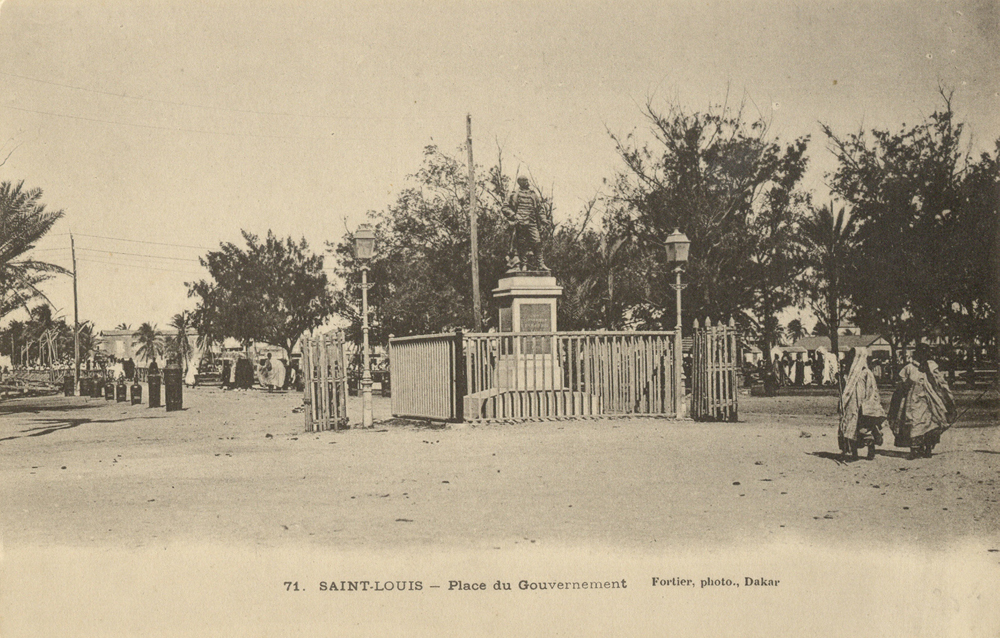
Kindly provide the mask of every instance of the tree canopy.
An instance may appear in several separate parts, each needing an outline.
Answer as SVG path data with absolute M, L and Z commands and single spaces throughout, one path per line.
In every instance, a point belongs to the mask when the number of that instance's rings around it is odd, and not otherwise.
M 849 293 L 859 327 L 868 332 L 879 332 L 897 346 L 938 334 L 958 332 L 970 339 L 988 334 L 995 311 L 993 293 L 997 285 L 995 270 L 989 267 L 996 244 L 1000 144 L 993 154 L 984 153 L 977 159 L 971 157 L 963 136 L 963 124 L 955 120 L 950 95 L 942 91 L 943 105 L 921 122 L 912 126 L 902 125 L 896 133 L 881 128 L 841 136 L 824 125 L 830 149 L 838 160 L 838 168 L 829 176 L 832 190 L 851 205 L 851 216 L 857 226 L 854 276 L 849 280 Z
M 169 325 L 177 331 L 174 335 L 166 339 L 166 351 L 180 360 L 185 374 L 186 374 L 189 367 L 189 361 L 191 357 L 191 351 L 188 334 L 191 330 L 191 313 L 187 311 L 174 314 Z M 197 360 L 193 364 L 197 365 Z
M 652 139 L 643 143 L 635 132 L 624 136 L 612 134 L 623 165 L 614 182 L 613 198 L 621 205 L 611 210 L 611 236 L 630 240 L 636 252 L 627 267 L 641 269 L 643 290 L 631 290 L 630 300 L 639 319 L 648 327 L 672 327 L 673 296 L 669 285 L 673 277 L 664 249 L 666 237 L 677 227 L 691 240 L 684 308 L 686 317 L 734 318 L 768 342 L 776 333 L 776 313 L 793 302 L 792 285 L 803 266 L 790 240 L 807 199 L 797 188 L 806 166 L 807 136 L 783 146 L 770 132 L 767 120 L 746 117 L 742 109 L 723 106 L 703 112 L 689 112 L 674 104 L 662 111 L 648 103 L 644 112 Z
M 62 267 L 33 259 L 28 255 L 37 242 L 50 231 L 53 225 L 64 215 L 63 211 L 47 211 L 41 201 L 42 189 L 25 189 L 23 180 L 15 184 L 5 181 L 0 183 L 0 319 L 18 308 L 26 308 L 29 301 L 37 297 L 46 297 L 38 286 L 54 274 L 67 273 Z
M 382 211 L 369 211 L 368 216 L 375 226 L 377 238 L 377 254 L 369 263 L 370 338 L 376 343 L 385 343 L 390 334 L 398 336 L 449 331 L 473 326 L 468 171 L 466 165 L 432 145 L 425 148 L 423 162 L 391 205 Z M 477 169 L 477 205 L 480 288 L 484 327 L 496 326 L 497 312 L 490 291 L 505 271 L 510 234 L 501 210 L 514 181 L 503 172 L 502 156 L 487 170 Z M 339 243 L 328 242 L 328 249 L 337 259 L 337 273 L 344 283 L 335 293 L 337 313 L 350 322 L 347 338 L 359 341 L 361 326 L 360 262 L 354 256 L 353 235 L 347 232 Z M 543 238 L 547 259 L 551 238 Z M 543 205 L 551 207 L 551 199 L 543 195 Z
M 855 275 L 857 246 L 855 237 L 856 226 L 843 205 L 838 211 L 832 203 L 818 207 L 811 207 L 810 212 L 800 223 L 797 240 L 801 245 L 808 267 L 802 278 L 802 295 L 807 305 L 820 320 L 823 325 L 835 328 L 827 333 L 831 340 L 831 352 L 839 351 L 838 328 L 848 313 L 849 287 L 852 275 Z
M 253 342 L 262 342 L 282 347 L 289 353 L 302 334 L 323 324 L 333 311 L 333 301 L 323 269 L 323 257 L 310 252 L 306 240 L 280 239 L 269 231 L 264 241 L 246 231 L 241 231 L 247 247 L 242 248 L 230 243 L 222 243 L 218 251 L 212 251 L 200 260 L 212 278 L 188 284 L 189 296 L 197 298 L 197 305 L 192 316 L 192 323 L 200 334 L 216 341 L 231 337 L 247 345 Z
M 156 325 L 148 322 L 144 322 L 133 335 L 134 344 L 138 346 L 135 353 L 140 360 L 144 360 L 148 363 L 162 357 L 165 352 L 165 341 L 162 333 L 158 330 Z
M 67 324 L 63 317 L 53 318 L 51 307 L 47 304 L 39 304 L 29 309 L 27 319 L 23 321 L 12 320 L 0 332 L 0 355 L 9 355 L 14 364 L 38 364 L 47 365 L 72 358 L 74 351 L 73 327 Z M 95 348 L 93 333 L 93 325 L 89 322 L 82 322 L 80 326 L 80 353 L 82 358 L 86 358 Z

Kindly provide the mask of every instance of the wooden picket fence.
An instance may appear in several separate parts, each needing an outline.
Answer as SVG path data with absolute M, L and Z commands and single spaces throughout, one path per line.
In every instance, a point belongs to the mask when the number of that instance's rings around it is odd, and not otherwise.
M 312 432 L 341 429 L 349 427 L 346 406 L 348 393 L 343 331 L 337 331 L 314 337 L 303 336 L 301 340 L 302 364 L 305 385 L 304 390 L 305 416 L 306 432 Z
M 706 421 L 736 421 L 738 417 L 738 363 L 740 359 L 736 327 L 732 319 L 726 324 L 720 322 L 713 326 L 710 319 L 706 319 L 702 327 L 695 319 L 692 349 L 691 381 L 692 391 L 690 412 L 692 419 Z
M 425 335 L 390 339 L 391 376 L 393 385 L 392 410 L 393 416 L 456 421 L 478 421 L 584 417 L 606 415 L 643 414 L 675 417 L 673 332 L 601 332 L 483 333 L 457 334 Z
M 389 338 L 390 379 L 392 384 L 391 403 L 393 416 L 446 421 L 462 421 L 462 398 L 465 393 L 463 353 L 463 334 L 459 331 L 454 333 Z

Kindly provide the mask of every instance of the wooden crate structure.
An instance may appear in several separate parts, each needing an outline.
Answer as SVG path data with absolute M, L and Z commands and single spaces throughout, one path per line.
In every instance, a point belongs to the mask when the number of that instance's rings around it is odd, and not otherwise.
M 300 341 L 302 354 L 302 367 L 304 382 L 305 423 L 307 432 L 347 429 L 349 421 L 347 414 L 347 379 L 343 331 L 337 331 L 313 337 L 303 336 Z
M 713 326 L 710 319 L 706 319 L 702 327 L 695 319 L 692 348 L 691 383 L 692 388 L 690 414 L 693 419 L 705 421 L 736 421 L 738 417 L 738 363 L 740 359 L 737 332 L 732 318 L 727 325 L 721 322 Z

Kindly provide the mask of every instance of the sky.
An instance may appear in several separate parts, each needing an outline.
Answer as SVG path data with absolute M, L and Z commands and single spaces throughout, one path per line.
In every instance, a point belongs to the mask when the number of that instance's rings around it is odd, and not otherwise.
M 424 147 L 432 143 L 464 160 L 467 114 L 471 115 L 476 163 L 487 167 L 501 150 L 509 170 L 527 172 L 553 193 L 557 221 L 573 218 L 620 168 L 610 134 L 644 133 L 643 105 L 701 110 L 727 100 L 768 118 L 779 141 L 811 135 L 807 188 L 825 202 L 824 174 L 834 168 L 819 122 L 840 133 L 915 124 L 942 104 L 938 87 L 954 89 L 953 108 L 969 130 L 972 151 L 988 150 L 1000 134 L 1000 1 L 948 2 L 683 2 L 322 2 L 311 0 L 246 1 L 0 0 L 0 162 L 0 179 L 43 189 L 46 208 L 66 213 L 32 255 L 70 268 L 70 232 L 77 248 L 80 317 L 104 329 L 147 321 L 164 326 L 175 313 L 195 307 L 183 284 L 207 275 L 196 259 L 223 242 L 240 242 L 240 230 L 305 238 L 316 251 L 363 223 L 367 212 L 388 206 L 420 165 Z M 73 318 L 72 281 L 60 276 L 44 286 L 59 315 Z

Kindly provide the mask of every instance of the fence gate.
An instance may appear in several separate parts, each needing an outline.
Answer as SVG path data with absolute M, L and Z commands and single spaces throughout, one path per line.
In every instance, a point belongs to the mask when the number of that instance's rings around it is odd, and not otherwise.
M 692 419 L 706 421 L 736 421 L 738 416 L 738 387 L 737 364 L 740 358 L 738 351 L 736 330 L 733 319 L 726 325 L 721 322 L 712 327 L 710 319 L 706 319 L 702 328 L 695 319 L 692 353 L 691 380 L 692 389 L 691 410 Z
M 346 428 L 348 423 L 346 407 L 347 393 L 346 364 L 344 353 L 344 336 L 342 330 L 314 337 L 303 336 L 301 340 L 302 364 L 305 385 L 304 394 L 306 431 L 313 432 Z
M 390 376 L 392 384 L 391 404 L 393 416 L 450 421 L 462 421 L 461 399 L 465 393 L 465 385 L 462 349 L 463 337 L 461 331 L 451 334 L 426 335 L 390 338 Z

